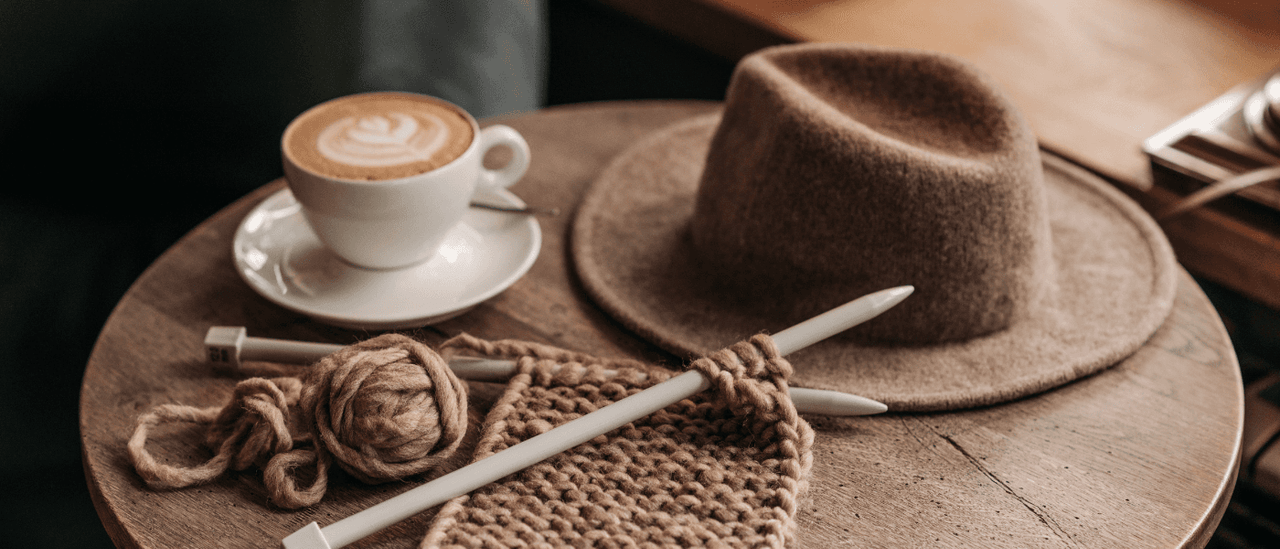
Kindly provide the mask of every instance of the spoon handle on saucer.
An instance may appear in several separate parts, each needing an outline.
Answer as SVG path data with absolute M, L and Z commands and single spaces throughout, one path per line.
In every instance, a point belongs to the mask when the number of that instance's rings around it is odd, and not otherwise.
M 498 212 L 524 214 L 554 216 L 559 214 L 559 208 L 553 208 L 548 209 L 531 207 L 526 206 L 522 207 L 518 207 L 477 202 L 470 202 L 470 207 L 485 209 Z

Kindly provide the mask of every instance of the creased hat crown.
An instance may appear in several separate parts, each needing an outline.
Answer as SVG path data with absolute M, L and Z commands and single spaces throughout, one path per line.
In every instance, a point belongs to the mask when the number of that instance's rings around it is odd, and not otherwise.
M 913 298 L 851 333 L 856 338 L 890 342 L 925 343 L 970 338 L 1004 329 L 1036 307 L 1054 288 L 1054 262 L 1040 156 L 1034 135 L 1013 106 L 987 77 L 955 58 L 894 50 L 809 45 L 769 49 L 741 62 L 729 87 L 723 118 L 712 140 L 697 194 L 692 226 L 693 244 L 706 266 L 738 291 L 768 303 L 777 315 L 796 322 L 873 291 L 907 283 L 917 287 Z

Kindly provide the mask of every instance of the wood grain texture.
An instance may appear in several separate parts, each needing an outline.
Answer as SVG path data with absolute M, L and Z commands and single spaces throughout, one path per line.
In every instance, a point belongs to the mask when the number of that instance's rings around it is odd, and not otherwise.
M 1144 140 L 1240 84 L 1254 80 L 1280 67 L 1280 9 L 1270 0 L 598 0 L 640 20 L 733 61 L 763 46 L 799 42 L 853 42 L 941 51 L 967 59 L 999 81 L 1029 121 L 1045 147 L 1104 176 L 1139 198 L 1152 211 L 1164 210 L 1181 196 L 1153 184 L 1152 172 L 1142 146 Z M 1274 224 L 1257 224 L 1208 207 L 1169 222 L 1165 227 L 1182 263 L 1195 274 L 1224 285 L 1273 308 L 1280 308 L 1280 234 Z
M 1084 547 L 1202 547 L 1230 499 L 1239 452 L 1243 394 L 1237 363 L 1225 331 L 1200 289 L 1183 273 L 1173 316 L 1142 351 L 1114 368 L 1043 395 L 995 407 L 943 414 L 893 415 L 852 419 L 809 418 L 817 431 L 813 478 L 800 515 L 799 546 Z M 150 267 L 122 300 L 103 329 L 86 370 L 81 397 L 81 429 L 86 476 L 103 524 L 119 547 L 279 547 L 279 540 L 312 520 L 326 525 L 414 486 L 426 478 L 371 487 L 338 473 L 321 505 L 297 512 L 270 507 L 257 471 L 231 474 L 208 486 L 157 492 L 145 487 L 126 458 L 125 445 L 138 415 L 161 402 L 220 407 L 238 378 L 205 362 L 201 340 L 210 325 L 246 325 L 254 335 L 350 344 L 373 334 L 321 325 L 269 303 L 240 281 L 231 264 L 231 238 L 244 213 L 283 184 L 278 180 L 234 203 L 192 231 Z M 508 290 L 469 313 L 434 327 L 404 331 L 434 344 L 462 331 L 486 338 L 523 338 L 605 356 L 631 357 L 673 364 L 675 360 L 623 330 L 590 302 L 575 279 L 567 254 L 566 232 L 581 193 L 607 161 L 634 140 L 673 121 L 716 108 L 714 104 L 691 102 L 642 102 L 561 107 L 500 121 L 524 133 L 535 158 L 527 177 L 512 189 L 532 205 L 562 208 L 559 216 L 540 219 L 545 234 L 540 257 L 527 275 Z M 170 462 L 193 464 L 208 458 L 195 429 L 174 427 L 159 430 L 148 448 Z M 355 547 L 415 547 L 434 512 L 426 512 L 358 543 Z M 498 385 L 472 383 L 473 422 L 497 395 Z

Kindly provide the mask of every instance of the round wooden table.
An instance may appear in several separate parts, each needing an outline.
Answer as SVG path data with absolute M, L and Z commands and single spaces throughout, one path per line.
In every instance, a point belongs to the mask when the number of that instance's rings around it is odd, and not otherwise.
M 1183 272 L 1173 314 L 1142 350 L 1109 370 L 1041 395 L 994 407 L 938 414 L 891 414 L 860 418 L 809 418 L 817 433 L 811 484 L 799 514 L 798 544 L 803 547 L 1202 547 L 1211 536 L 1229 500 L 1236 475 L 1243 415 L 1243 393 L 1237 361 L 1223 326 L 1200 288 Z M 232 266 L 231 239 L 244 214 L 284 183 L 276 180 L 224 209 L 191 232 L 156 261 L 126 294 L 103 329 L 83 377 L 80 416 L 86 477 L 100 516 L 112 539 L 121 547 L 278 547 L 282 538 L 312 521 L 326 525 L 408 489 L 423 479 L 372 486 L 338 474 L 321 504 L 296 512 L 270 506 L 257 470 L 229 474 L 209 485 L 171 491 L 149 490 L 132 468 L 125 449 L 138 415 L 163 402 L 222 407 L 240 376 L 207 363 L 202 341 L 210 325 L 244 325 L 257 336 L 350 344 L 374 334 L 326 326 L 271 304 L 243 283 Z M 540 256 L 528 274 L 512 287 L 468 313 L 435 326 L 405 331 L 432 344 L 463 331 L 486 339 L 513 338 L 541 342 L 604 356 L 623 356 L 674 364 L 676 360 L 628 333 L 598 309 L 580 288 L 567 255 L 566 236 L 578 199 L 604 164 L 633 141 L 671 122 L 719 108 L 717 104 L 698 102 L 589 103 L 500 120 L 525 134 L 535 158 L 527 177 L 512 189 L 533 206 L 561 208 L 558 216 L 540 218 L 544 235 Z M 155 433 L 148 448 L 171 463 L 194 464 L 209 458 L 196 428 L 171 427 Z M 415 547 L 434 513 L 432 509 L 357 543 L 357 547 Z M 496 384 L 472 383 L 473 409 L 485 410 L 500 389 Z M 832 441 L 855 440 L 855 453 L 834 453 Z

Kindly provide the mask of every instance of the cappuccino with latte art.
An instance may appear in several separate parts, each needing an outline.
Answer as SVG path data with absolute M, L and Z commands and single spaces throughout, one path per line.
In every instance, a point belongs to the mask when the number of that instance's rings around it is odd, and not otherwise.
M 333 178 L 361 181 L 379 181 L 403 178 L 431 171 L 447 164 L 462 155 L 472 143 L 475 134 L 469 116 L 452 105 L 427 96 L 397 93 L 369 93 L 340 98 L 318 105 L 300 115 L 288 129 L 283 138 L 284 151 L 294 163 L 307 170 Z
M 281 140 L 283 166 L 288 185 L 314 235 L 337 257 L 352 265 L 372 269 L 394 269 L 415 265 L 435 257 L 444 237 L 460 223 L 475 194 L 499 195 L 523 176 L 531 161 L 528 144 L 516 130 L 496 123 L 481 130 L 469 113 L 446 101 L 428 96 L 397 92 L 372 92 L 342 97 L 317 105 L 301 114 L 287 127 Z M 489 168 L 482 162 L 487 152 L 499 147 L 509 150 L 512 158 L 505 166 Z

